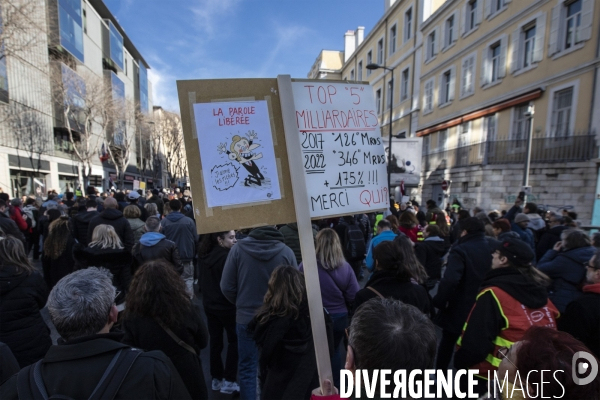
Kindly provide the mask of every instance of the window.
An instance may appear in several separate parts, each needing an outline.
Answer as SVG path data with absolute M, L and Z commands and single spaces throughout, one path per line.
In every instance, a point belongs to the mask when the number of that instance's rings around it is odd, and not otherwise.
M 352 82 L 355 78 L 355 72 L 353 68 L 350 73 L 350 80 L 352 80 Z
M 485 145 L 480 146 L 480 157 L 484 157 L 487 148 L 488 154 L 494 154 L 495 147 L 495 143 L 497 136 L 497 114 L 493 114 L 484 118 L 484 128 L 482 131 L 482 142 L 485 142 Z
M 124 65 L 123 42 L 123 38 L 115 26 L 111 21 L 108 21 L 110 36 L 109 44 L 110 46 L 110 57 L 113 62 L 123 71 Z
M 81 2 L 80 0 L 58 0 L 58 17 L 60 41 L 60 45 L 80 61 L 84 62 L 82 9 Z
M 523 66 L 526 67 L 531 65 L 534 60 L 533 56 L 535 47 L 536 26 L 533 26 L 524 31 L 524 37 L 524 55 L 523 53 L 524 61 Z
M 546 27 L 546 17 L 545 13 L 541 13 L 532 21 L 528 21 L 524 24 L 518 27 L 512 34 L 512 43 L 511 72 L 513 73 L 522 69 L 530 69 L 538 62 L 542 60 L 543 56 L 544 40 L 544 35 Z
M 396 25 L 395 25 L 390 29 L 389 42 L 389 52 L 390 56 L 391 54 L 395 53 L 396 49 L 397 29 Z
M 391 80 L 388 82 L 387 91 L 387 95 L 386 108 L 391 108 L 392 103 L 393 91 L 393 80 Z
M 381 89 L 378 89 L 376 92 L 376 105 L 377 113 L 380 114 L 381 112 Z
M 139 81 L 140 101 L 140 107 L 142 112 L 146 113 L 150 112 L 149 108 L 148 85 L 148 80 L 147 71 L 142 61 L 138 59 L 139 73 L 138 77 Z
M 357 76 L 357 80 L 360 81 L 364 80 L 363 79 L 363 64 L 361 60 L 358 64 Z
M 437 38 L 436 36 L 437 28 L 436 28 L 429 34 L 427 38 L 426 57 L 426 62 L 430 61 L 436 56 L 437 52 Z
M 409 78 L 410 80 L 409 72 L 410 74 L 409 68 L 406 68 L 406 69 L 402 71 L 401 84 L 401 92 L 400 101 L 404 101 L 404 100 L 408 99 L 409 85 Z
M 433 96 L 434 84 L 434 80 L 433 78 L 431 79 L 425 83 L 424 87 L 423 108 L 423 112 L 426 113 L 431 112 L 433 109 Z
M 444 48 L 451 46 L 454 42 L 455 19 L 453 15 L 452 16 L 446 20 L 445 27 L 445 37 Z
M 470 138 L 471 122 L 465 122 L 460 124 L 458 128 L 458 136 L 457 155 L 457 159 L 458 165 L 468 165 L 469 161 L 469 146 Z
M 476 52 L 464 58 L 462 63 L 461 84 L 461 98 L 474 94 L 475 63 L 476 61 Z
M 427 155 L 430 154 L 430 141 L 431 135 L 428 135 L 423 137 L 423 155 Z
M 572 112 L 573 92 L 573 87 L 568 88 L 554 93 L 553 104 L 552 117 L 551 136 L 556 139 L 563 139 L 571 136 L 572 132 L 570 131 L 571 127 Z
M 470 31 L 476 28 L 477 24 L 477 16 L 478 0 L 472 0 L 468 3 L 467 12 L 467 31 Z
M 0 101 L 5 103 L 9 103 L 8 80 L 7 67 L 5 51 L 5 45 L 3 41 L 0 44 Z M 1 15 L 1 7 L 0 10 L 0 32 L 3 28 L 3 23 Z
M 503 10 L 506 5 L 506 1 L 504 0 L 487 0 L 486 7 L 486 17 L 488 17 L 497 13 Z
M 592 33 L 592 26 L 595 0 L 568 0 L 566 1 L 560 1 L 559 4 L 552 9 L 552 23 L 550 31 L 549 56 L 569 49 L 578 49 L 580 44 L 584 41 L 591 39 Z
M 128 74 L 128 61 L 126 57 L 125 59 L 124 62 L 125 60 L 124 70 L 126 77 Z
M 110 71 L 110 80 L 112 92 L 112 97 L 114 101 L 119 102 L 125 103 L 125 85 L 123 81 L 112 71 Z M 113 135 L 113 144 L 119 146 L 125 145 L 125 134 L 126 124 L 124 118 L 122 114 L 121 119 L 116 119 L 115 123 Z
M 527 114 L 529 105 L 525 103 L 524 105 L 516 106 L 513 110 L 513 125 L 511 135 L 511 141 L 512 139 L 511 147 L 514 149 L 521 149 L 525 147 L 527 135 L 529 128 L 529 115 Z
M 442 74 L 442 83 L 440 100 L 440 104 L 445 104 L 450 102 L 451 101 L 450 97 L 451 79 L 451 73 L 452 72 L 448 71 Z
M 383 39 L 380 39 L 377 44 L 377 62 L 379 65 L 383 65 L 384 61 L 383 46 Z
M 372 64 L 372 51 L 369 51 L 367 54 L 366 66 L 367 65 Z M 367 69 L 367 77 L 371 75 L 372 71 L 373 70 Z
M 446 151 L 447 145 L 448 131 L 449 130 L 445 129 L 438 132 L 438 151 L 441 152 Z
M 404 21 L 404 42 L 408 41 L 411 38 L 412 34 L 412 8 L 410 8 L 405 12 Z
M 482 64 L 481 86 L 483 86 L 500 82 L 505 75 L 506 71 L 506 56 L 508 35 L 503 35 L 500 39 L 495 41 L 488 45 L 485 57 Z

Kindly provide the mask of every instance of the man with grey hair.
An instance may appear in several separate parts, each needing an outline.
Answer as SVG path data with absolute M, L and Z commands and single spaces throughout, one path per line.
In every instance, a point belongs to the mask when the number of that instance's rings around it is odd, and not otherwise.
M 14 375 L 0 387 L 0 396 L 3 400 L 40 397 L 41 391 L 45 391 L 45 398 L 65 396 L 72 398 L 100 398 L 144 398 L 189 399 L 189 394 L 180 376 L 168 357 L 159 351 L 143 352 L 119 342 L 123 334 L 110 332 L 118 313 L 114 300 L 116 293 L 108 270 L 92 267 L 69 274 L 59 281 L 50 294 L 47 304 L 51 319 L 61 337 L 59 344 L 51 347 L 44 359 L 21 370 L 19 374 Z
M 146 233 L 141 236 L 140 241 L 133 247 L 134 266 L 134 270 L 147 261 L 163 259 L 172 264 L 179 275 L 183 273 L 184 267 L 181 261 L 176 243 L 167 239 L 165 235 L 161 233 L 162 227 L 159 218 L 152 216 L 147 218 L 144 229 Z

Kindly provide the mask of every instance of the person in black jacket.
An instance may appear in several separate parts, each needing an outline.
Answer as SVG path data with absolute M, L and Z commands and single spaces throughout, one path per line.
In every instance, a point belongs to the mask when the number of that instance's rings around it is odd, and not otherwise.
M 89 242 L 88 239 L 88 230 L 91 220 L 100 214 L 97 210 L 97 204 L 95 200 L 87 200 L 85 204 L 86 211 L 78 212 L 71 220 L 71 231 L 73 236 L 77 241 L 85 246 L 87 246 Z
M 410 269 L 405 267 L 405 260 L 397 242 L 393 241 L 384 241 L 375 247 L 374 252 L 375 270 L 365 287 L 357 292 L 353 305 L 355 311 L 365 302 L 376 297 L 389 298 L 400 300 L 405 303 L 413 305 L 426 314 L 430 312 L 430 301 L 425 289 L 420 284 L 411 282 L 412 274 Z
M 167 239 L 164 235 L 160 233 L 161 229 L 160 220 L 156 217 L 152 216 L 147 219 L 144 228 L 146 232 L 142 236 L 139 242 L 134 245 L 133 252 L 134 262 L 133 273 L 141 265 L 145 262 L 163 259 L 173 265 L 177 273 L 181 275 L 183 271 L 183 266 L 180 259 L 177 245 L 173 242 Z
M 48 295 L 48 290 L 43 278 L 33 267 L 25 254 L 24 247 L 20 240 L 11 236 L 0 237 L 0 341 L 8 345 L 18 362 L 21 368 L 37 361 L 42 358 L 51 345 L 50 332 L 39 311 L 45 306 Z
M 199 246 L 199 279 L 203 302 L 210 338 L 210 371 L 212 378 L 212 390 L 219 390 L 223 393 L 231 393 L 240 389 L 236 382 L 237 372 L 238 355 L 236 325 L 236 306 L 226 299 L 220 289 L 220 284 L 226 259 L 230 250 L 237 242 L 235 231 L 224 231 L 226 232 L 212 233 L 204 236 Z M 224 367 L 222 362 L 223 340 L 223 331 L 227 333 L 228 348 Z
M 433 289 L 441 277 L 441 272 L 443 264 L 443 260 L 442 259 L 449 249 L 449 246 L 447 241 L 440 237 L 440 228 L 436 225 L 428 225 L 424 233 L 425 241 L 416 243 L 414 249 L 415 254 L 418 260 L 423 266 L 427 272 L 428 278 L 425 284 L 427 289 L 429 290 Z
M 73 253 L 76 263 L 75 269 L 84 269 L 92 266 L 105 268 L 109 270 L 113 276 L 113 282 L 116 287 L 119 294 L 115 300 L 117 305 L 121 305 L 124 301 L 131 279 L 131 274 L 132 256 L 130 251 L 124 248 L 120 239 L 111 225 L 106 225 L 102 224 L 97 226 L 94 230 L 92 238 L 87 248 L 80 244 L 74 246 Z M 122 311 L 122 305 L 119 310 Z
M 25 246 L 26 242 L 26 239 L 22 232 L 19 229 L 15 222 L 11 218 L 6 215 L 6 202 L 0 198 L 0 228 L 6 235 L 10 235 L 15 237 L 21 241 Z
M 44 277 L 50 291 L 61 278 L 74 271 L 75 263 L 72 251 L 75 244 L 75 241 L 70 231 L 70 225 L 68 216 L 62 216 L 50 224 L 49 230 L 49 234 L 44 243 L 42 262 Z
M 138 200 L 140 199 L 140 194 L 136 191 L 131 191 L 127 196 L 127 200 L 128 200 L 130 205 L 134 205 L 140 209 L 141 214 L 140 218 L 144 223 L 148 217 L 148 213 L 147 211 L 142 205 L 138 204 Z
M 542 234 L 539 241 L 536 246 L 536 259 L 541 260 L 548 250 L 551 250 L 557 242 L 561 240 L 561 236 L 564 231 L 571 227 L 566 226 L 564 218 L 558 215 L 550 215 L 548 222 L 548 230 Z
M 148 199 L 146 203 L 153 203 L 157 205 L 158 213 L 163 216 L 163 210 L 164 204 L 163 199 L 159 197 L 159 193 L 158 189 L 153 189 L 152 192 L 152 196 Z
M 163 260 L 147 262 L 138 269 L 131 283 L 131 288 L 126 298 L 127 307 L 124 316 L 123 326 L 125 333 L 123 342 L 132 346 L 149 350 L 160 350 L 168 356 L 181 376 L 189 393 L 193 399 L 208 399 L 199 351 L 207 345 L 208 334 L 199 310 L 192 303 L 186 292 L 184 282 L 168 263 Z
M 191 398 L 180 376 L 170 359 L 160 351 L 143 352 L 120 342 L 123 336 L 120 332 L 109 332 L 117 320 L 118 311 L 114 303 L 116 292 L 108 271 L 104 269 L 88 268 L 71 274 L 65 277 L 54 287 L 48 299 L 48 308 L 50 317 L 60 336 L 60 345 L 51 346 L 42 362 L 41 372 L 38 376 L 49 397 L 60 398 L 88 399 L 101 380 L 110 363 L 119 352 L 124 353 L 138 352 L 137 357 L 127 372 L 116 394 L 116 399 L 187 399 Z M 29 388 L 33 384 L 32 379 L 27 379 L 27 375 L 31 372 L 29 368 L 13 376 L 0 387 L 0 398 L 4 400 L 13 400 L 36 397 L 23 395 L 17 384 L 18 378 L 26 378 L 29 382 Z M 122 377 L 116 375 L 114 380 L 109 377 L 109 384 Z M 116 369 L 122 366 L 117 360 Z
M 133 232 L 129 223 L 122 213 L 122 212 L 118 210 L 118 202 L 113 198 L 109 197 L 104 202 L 104 210 L 97 216 L 91 219 L 88 228 L 88 243 L 92 241 L 92 236 L 95 228 L 99 225 L 104 224 L 112 226 L 119 237 L 124 247 L 127 251 L 131 252 L 134 244 L 134 239 Z
M 485 275 L 491 269 L 492 251 L 484 235 L 485 229 L 483 223 L 474 217 L 459 220 L 461 236 L 450 251 L 445 272 L 440 282 L 437 293 L 433 300 L 434 306 L 440 310 L 436 323 L 443 329 L 442 339 L 439 345 L 436 363 L 436 369 L 447 369 L 453 354 L 455 345 L 460 335 L 462 328 L 475 301 L 481 283 Z

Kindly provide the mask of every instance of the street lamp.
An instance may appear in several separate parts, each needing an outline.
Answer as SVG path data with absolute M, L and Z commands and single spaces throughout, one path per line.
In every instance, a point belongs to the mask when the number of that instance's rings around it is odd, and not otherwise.
M 393 102 L 393 93 L 394 79 L 393 75 L 394 71 L 393 68 L 391 68 L 372 63 L 365 66 L 369 70 L 375 70 L 381 68 L 391 72 L 390 99 L 390 107 L 389 130 L 388 154 L 387 167 L 388 189 L 388 193 L 391 194 L 391 166 L 392 144 L 392 134 Z

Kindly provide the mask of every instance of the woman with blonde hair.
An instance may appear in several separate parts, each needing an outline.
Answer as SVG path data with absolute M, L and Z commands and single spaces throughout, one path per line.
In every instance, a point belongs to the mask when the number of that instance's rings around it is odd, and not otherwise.
M 117 305 L 123 304 L 131 279 L 131 272 L 132 256 L 130 252 L 125 249 L 120 239 L 112 225 L 100 224 L 93 229 L 92 240 L 87 248 L 80 244 L 76 244 L 73 253 L 76 263 L 76 269 L 82 269 L 94 266 L 108 269 L 113 274 L 113 283 L 119 293 L 115 301 Z M 123 307 L 119 307 L 120 312 Z
M 125 207 L 123 211 L 123 215 L 127 220 L 130 225 L 133 232 L 134 238 L 134 243 L 138 243 L 141 237 L 144 233 L 145 222 L 140 219 L 142 215 L 140 208 L 136 205 L 130 205 Z
M 75 241 L 71 233 L 71 226 L 68 217 L 62 216 L 50 223 L 48 236 L 44 242 L 42 262 L 42 266 L 45 280 L 50 291 L 58 281 L 63 277 L 74 271 L 75 263 L 72 252 Z
M 360 288 L 353 270 L 349 263 L 345 261 L 339 237 L 334 230 L 327 228 L 318 232 L 316 239 L 316 255 L 323 306 L 327 311 L 333 323 L 333 346 L 332 368 L 335 384 L 339 383 L 339 371 L 341 367 L 340 351 L 339 347 L 345 334 L 345 329 L 349 326 L 348 315 L 349 311 L 348 306 L 352 304 L 356 294 Z M 303 271 L 303 264 L 301 263 L 298 270 Z
M 310 397 L 312 388 L 318 386 L 317 366 L 304 278 L 296 268 L 289 266 L 280 266 L 275 269 L 271 275 L 263 305 L 257 312 L 256 316 L 249 326 L 254 333 L 254 339 L 260 351 L 259 362 L 261 399 L 306 399 Z
M 27 257 L 22 241 L 12 236 L 0 236 L 0 313 L 1 317 L 0 330 L 0 342 L 5 343 L 11 350 L 21 368 L 36 362 L 44 356 L 52 344 L 48 327 L 41 316 L 40 311 L 45 306 L 48 296 L 48 290 L 43 278 L 35 269 Z

